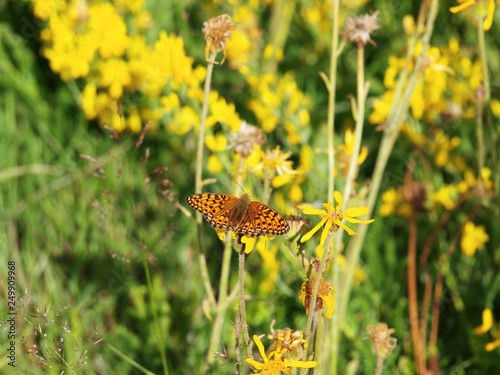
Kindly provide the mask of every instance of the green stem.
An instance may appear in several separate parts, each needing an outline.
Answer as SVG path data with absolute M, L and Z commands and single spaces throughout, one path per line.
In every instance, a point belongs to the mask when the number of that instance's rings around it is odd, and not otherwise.
M 329 94 L 327 126 L 328 130 L 328 164 L 329 168 L 328 173 L 328 192 L 327 201 L 333 199 L 334 189 L 334 170 L 335 166 L 334 155 L 334 127 L 335 115 L 336 80 L 338 51 L 338 45 L 339 27 L 338 23 L 339 7 L 339 0 L 333 0 L 333 12 L 332 17 L 333 21 L 332 34 L 332 45 L 330 59 L 330 75 L 327 89 Z
M 487 104 L 490 102 L 491 94 L 489 74 L 488 66 L 487 61 L 485 41 L 485 33 L 482 20 L 478 24 L 478 36 L 479 52 L 481 60 L 483 72 L 483 76 L 485 93 L 485 102 L 483 102 Z
M 232 240 L 229 234 L 224 237 L 224 249 L 218 299 L 216 314 L 208 353 L 207 354 L 207 361 L 210 365 L 215 361 L 215 357 L 211 354 L 216 351 L 221 339 L 222 334 L 222 330 L 226 312 L 229 305 L 227 302 L 227 298 L 229 281 L 230 269 L 232 253 Z M 237 184 L 242 184 L 242 179 L 244 167 L 245 159 L 241 158 L 239 163 L 237 176 L 236 177 Z M 237 193 L 240 186 L 235 186 L 235 196 Z
M 252 348 L 252 343 L 248 332 L 248 328 L 246 316 L 245 294 L 244 291 L 244 276 L 245 268 L 244 270 L 245 260 L 245 253 L 242 249 L 239 253 L 239 276 L 240 298 L 240 316 L 241 318 L 240 323 L 242 326 L 243 334 L 245 341 L 248 356 L 253 359 Z
M 306 332 L 305 336 L 308 341 L 312 333 L 311 329 L 313 318 L 315 312 L 317 295 L 321 278 L 326 268 L 326 261 L 328 257 L 331 242 L 333 234 L 329 232 L 326 239 L 324 247 L 324 251 L 320 261 L 319 269 L 318 270 L 313 288 L 313 291 L 309 305 L 308 312 L 308 318 L 306 328 Z M 304 375 L 306 370 L 306 369 L 303 369 L 300 374 Z
M 476 131 L 478 146 L 478 176 L 481 176 L 481 171 L 484 166 L 485 154 L 483 130 L 483 111 L 485 106 L 489 104 L 491 95 L 490 90 L 490 84 L 489 75 L 486 52 L 484 29 L 482 20 L 478 24 L 478 36 L 479 52 L 482 65 L 483 73 L 484 88 L 485 94 L 484 98 L 478 98 L 477 119 L 477 126 Z
M 438 9 L 439 0 L 432 0 L 422 42 L 423 46 L 420 54 L 417 58 L 414 69 L 408 81 L 403 94 L 400 100 L 396 97 L 391 106 L 396 108 L 393 117 L 388 118 L 388 125 L 384 132 L 380 146 L 370 188 L 367 202 L 367 206 L 370 212 L 373 211 L 380 187 L 384 171 L 401 126 L 408 110 L 410 99 L 416 85 L 417 77 L 421 74 L 420 69 L 425 57 L 429 44 L 436 18 Z M 359 227 L 359 233 L 351 240 L 346 258 L 346 271 L 342 276 L 339 287 L 343 292 L 339 297 L 339 320 L 343 321 L 345 317 L 348 303 L 353 282 L 355 268 L 359 261 L 359 257 L 364 240 L 367 232 L 368 226 L 364 225 Z
M 272 73 L 276 71 L 277 64 L 276 57 L 276 51 L 283 48 L 289 35 L 289 31 L 292 19 L 295 12 L 297 0 L 278 0 L 273 3 L 269 30 L 270 42 L 274 49 L 274 54 L 267 64 L 266 71 Z
M 321 365 L 322 364 L 321 357 L 323 345 L 324 327 L 324 315 L 322 310 L 319 310 L 317 316 L 317 321 L 316 330 L 314 338 L 315 338 L 314 353 L 314 360 L 318 362 L 319 366 L 319 370 L 318 373 L 321 373 L 322 368 Z M 315 370 L 312 371 L 316 372 Z
M 363 128 L 365 108 L 365 102 L 367 94 L 365 91 L 364 66 L 364 46 L 358 44 L 357 65 L 357 107 L 355 131 L 355 141 L 351 155 L 343 192 L 344 202 L 344 208 L 346 207 L 352 192 L 355 179 L 357 172 L 357 161 L 361 146 L 361 141 L 363 132 Z M 337 374 L 337 357 L 340 333 L 340 326 L 339 313 L 334 310 L 331 326 L 331 335 L 332 339 L 331 348 L 331 374 Z M 332 270 L 332 283 L 336 288 L 339 284 L 340 274 L 339 259 L 342 240 L 344 232 L 340 231 L 334 241 L 334 260 Z
M 208 63 L 204 91 L 204 98 L 200 122 L 200 127 L 198 137 L 195 180 L 195 193 L 197 194 L 202 192 L 202 186 L 203 156 L 205 137 L 206 123 L 212 74 L 214 65 L 213 63 Z M 200 271 L 206 293 L 211 304 L 215 306 L 215 297 L 213 293 L 208 273 L 205 251 L 203 243 L 203 230 L 202 226 L 203 222 L 201 213 L 196 212 L 197 242 L 200 266 Z M 210 61 L 214 61 L 215 57 L 213 52 L 209 58 Z

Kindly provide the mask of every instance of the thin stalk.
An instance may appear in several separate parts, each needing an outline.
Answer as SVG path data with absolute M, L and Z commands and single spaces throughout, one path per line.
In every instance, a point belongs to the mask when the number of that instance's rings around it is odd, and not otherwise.
M 484 102 L 480 97 L 477 101 L 477 121 L 476 132 L 478 151 L 478 176 L 481 176 L 481 173 L 484 166 L 485 154 L 484 140 L 483 131 L 483 116 Z
M 329 79 L 327 83 L 328 95 L 329 93 L 328 102 L 327 133 L 328 135 L 328 190 L 327 201 L 333 199 L 334 191 L 334 176 L 335 164 L 334 149 L 335 109 L 337 61 L 339 54 L 339 0 L 333 0 L 332 15 L 332 43 L 330 59 L 330 66 Z M 334 261 L 334 267 L 337 267 L 334 271 L 334 279 L 333 284 L 336 288 L 335 280 L 338 280 L 338 261 L 339 248 L 334 245 L 333 253 Z M 338 350 L 337 346 L 338 340 L 333 339 L 334 342 L 331 351 L 332 362 L 336 364 L 336 357 Z M 334 311 L 333 319 L 337 319 L 337 312 Z M 336 365 L 331 367 L 336 372 Z
M 328 174 L 328 192 L 327 201 L 333 198 L 334 190 L 334 169 L 335 165 L 334 154 L 334 141 L 335 107 L 336 85 L 336 80 L 338 52 L 339 24 L 338 25 L 339 5 L 339 0 L 333 0 L 333 9 L 332 18 L 333 22 L 332 33 L 332 44 L 330 60 L 330 74 L 327 88 L 329 93 L 327 126 L 328 140 L 328 163 L 329 167 Z
M 377 375 L 381 375 L 383 370 L 384 357 L 378 356 L 377 359 L 376 370 L 375 374 Z
M 207 361 L 210 365 L 215 361 L 215 357 L 211 354 L 216 351 L 221 339 L 222 334 L 222 330 L 226 312 L 228 307 L 228 303 L 226 303 L 228 291 L 229 278 L 232 252 L 231 236 L 227 235 L 224 241 L 224 248 L 222 265 L 216 314 L 208 353 L 207 354 Z M 241 179 L 242 179 L 245 159 L 241 158 L 239 163 L 237 176 L 236 177 L 236 181 L 240 184 L 242 183 Z M 235 196 L 239 188 L 238 186 L 235 186 Z
M 244 275 L 245 271 L 244 267 L 245 263 L 245 253 L 243 250 L 239 252 L 239 277 L 240 299 L 240 307 L 239 311 L 241 319 L 240 320 L 240 324 L 242 325 L 244 340 L 245 338 L 245 343 L 247 350 L 247 355 L 253 359 L 252 348 L 252 343 L 249 336 L 246 315 L 245 295 L 244 288 Z
M 479 53 L 481 60 L 483 73 L 483 77 L 485 93 L 485 103 L 488 104 L 491 98 L 491 94 L 489 74 L 487 60 L 486 52 L 485 37 L 485 33 L 482 20 L 481 22 L 477 22 L 478 39 L 479 49 Z
M 315 334 L 314 339 L 315 337 L 314 354 L 314 360 L 320 364 L 319 368 L 315 368 L 312 370 L 315 375 L 320 375 L 322 371 L 321 364 L 322 363 L 321 358 L 323 345 L 324 329 L 324 317 L 323 310 L 319 310 L 317 314 L 317 322 Z
M 367 201 L 367 206 L 370 212 L 373 211 L 387 162 L 392 151 L 395 142 L 399 133 L 400 128 L 408 110 L 410 99 L 417 82 L 417 77 L 421 74 L 420 69 L 429 46 L 430 38 L 432 34 L 437 14 L 439 1 L 437 0 L 432 0 L 423 38 L 423 45 L 421 53 L 416 60 L 415 67 L 408 81 L 400 101 L 394 101 L 392 105 L 398 107 L 394 112 L 394 116 L 388 119 L 388 125 L 384 132 L 380 146 L 374 171 Z M 339 286 L 343 292 L 340 296 L 339 301 L 339 320 L 342 321 L 345 316 L 354 278 L 354 271 L 359 261 L 359 257 L 364 240 L 367 232 L 368 226 L 360 226 L 358 234 L 351 240 L 346 258 L 346 271 L 342 276 L 341 281 Z
M 352 192 L 357 170 L 357 162 L 359 153 L 361 146 L 365 109 L 365 100 L 366 98 L 364 72 L 364 46 L 358 43 L 357 66 L 357 107 L 355 131 L 355 141 L 351 155 L 343 192 L 344 202 L 345 208 Z M 332 374 L 337 374 L 337 359 L 340 331 L 340 322 L 338 312 L 334 311 L 331 327 L 331 334 L 332 340 L 330 357 L 332 361 L 331 366 Z M 334 241 L 334 260 L 332 270 L 332 283 L 335 287 L 339 285 L 340 274 L 339 255 L 344 231 L 340 231 Z
M 211 83 L 214 64 L 212 63 L 208 63 L 204 91 L 204 97 L 200 122 L 200 126 L 198 138 L 196 161 L 195 186 L 195 193 L 197 194 L 202 192 L 203 183 L 202 182 L 203 159 L 206 124 Z M 203 230 L 202 226 L 203 222 L 201 213 L 196 212 L 197 242 L 200 266 L 200 273 L 202 278 L 205 291 L 211 304 L 215 306 L 215 297 L 213 293 L 208 273 L 205 251 L 203 243 Z M 216 53 L 212 53 L 208 61 L 214 61 Z
M 415 213 L 413 213 L 409 219 L 408 251 L 407 262 L 407 273 L 409 313 L 409 317 L 414 354 L 415 363 L 417 368 L 417 374 L 426 374 L 425 363 L 422 354 L 422 349 L 420 340 L 419 325 L 418 303 L 417 280 L 417 237 L 418 229 Z
M 326 268 L 326 261 L 328 257 L 331 242 L 333 234 L 329 232 L 326 239 L 324 247 L 324 251 L 320 261 L 320 263 L 313 288 L 313 291 L 309 305 L 308 312 L 309 312 L 308 317 L 306 328 L 306 332 L 305 336 L 307 341 L 311 336 L 312 332 L 311 328 L 312 326 L 313 316 L 315 311 L 317 295 L 321 278 Z M 304 375 L 306 373 L 306 369 L 302 369 L 300 374 Z

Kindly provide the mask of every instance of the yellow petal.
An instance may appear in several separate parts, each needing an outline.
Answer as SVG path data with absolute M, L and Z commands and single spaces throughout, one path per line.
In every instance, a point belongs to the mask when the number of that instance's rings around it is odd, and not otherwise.
M 475 4 L 476 2 L 476 0 L 469 0 L 460 5 L 453 7 L 449 8 L 449 11 L 454 14 L 459 12 L 464 9 L 468 8 L 470 6 Z
M 335 224 L 344 229 L 350 235 L 354 235 L 359 233 L 354 232 L 352 229 L 348 227 L 339 220 L 335 220 Z
M 331 220 L 328 220 L 325 225 L 324 229 L 323 229 L 320 242 L 320 246 L 324 246 L 329 231 L 332 225 L 333 224 Z
M 363 215 L 369 212 L 369 209 L 366 207 L 353 207 L 355 208 L 351 208 L 347 209 L 344 211 L 343 212 L 345 216 L 355 217 Z
M 494 11 L 495 7 L 494 0 L 490 0 L 488 4 L 488 7 L 487 16 L 483 24 L 483 28 L 486 32 L 487 31 L 491 28 L 493 20 Z
M 474 329 L 474 333 L 477 335 L 481 335 L 485 333 L 490 330 L 493 326 L 493 315 L 491 309 L 487 308 L 483 310 L 482 319 L 482 325 L 475 328 Z
M 285 359 L 284 364 L 289 367 L 302 368 L 312 368 L 316 366 L 318 362 L 314 361 L 299 361 L 289 362 L 289 361 Z
M 253 249 L 258 238 L 254 237 L 243 236 L 241 239 L 241 242 L 245 244 L 245 253 L 250 253 Z
M 269 361 L 267 356 L 266 355 L 264 347 L 261 341 L 257 335 L 254 335 L 253 337 L 254 341 L 256 344 L 262 357 L 265 363 Z
M 335 191 L 334 194 L 335 201 L 338 203 L 337 210 L 338 212 L 340 209 L 343 205 L 343 197 L 341 193 L 337 191 Z
M 325 218 L 323 218 L 316 226 L 302 237 L 300 241 L 302 243 L 310 239 L 315 232 L 325 223 L 327 219 Z
M 356 219 L 351 218 L 346 216 L 342 217 L 347 221 L 351 223 L 358 223 L 367 224 L 371 223 L 376 220 L 375 219 L 371 219 L 369 220 L 363 221 Z
M 323 210 L 317 209 L 309 206 L 305 206 L 299 205 L 298 208 L 302 210 L 304 214 L 311 215 L 325 215 L 325 211 Z
M 247 358 L 246 361 L 248 363 L 254 368 L 257 369 L 263 369 L 263 364 L 254 360 L 250 358 Z

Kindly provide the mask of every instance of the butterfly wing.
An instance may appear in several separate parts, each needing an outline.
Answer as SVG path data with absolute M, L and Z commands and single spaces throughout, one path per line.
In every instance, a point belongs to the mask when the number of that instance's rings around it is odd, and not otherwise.
M 194 209 L 202 213 L 207 221 L 215 228 L 224 229 L 229 231 L 233 229 L 233 223 L 231 223 L 231 217 L 229 214 L 239 198 L 226 194 L 212 193 L 201 193 L 190 196 L 186 198 L 187 203 Z
M 253 237 L 256 237 L 269 234 L 274 235 L 283 235 L 289 231 L 289 226 L 285 219 L 275 210 L 268 206 L 259 202 L 251 202 L 251 203 L 239 226 L 236 231 L 245 235 Z

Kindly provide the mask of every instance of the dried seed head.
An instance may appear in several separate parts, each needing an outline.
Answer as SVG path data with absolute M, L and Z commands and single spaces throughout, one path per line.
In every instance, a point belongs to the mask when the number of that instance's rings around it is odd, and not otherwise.
M 425 212 L 426 210 L 424 206 L 426 199 L 426 190 L 424 185 L 415 179 L 411 175 L 407 175 L 404 180 L 403 191 L 403 198 L 405 201 L 410 203 L 413 209 L 413 212 Z
M 397 339 L 389 336 L 396 331 L 393 328 L 389 329 L 386 323 L 378 323 L 376 326 L 372 325 L 367 326 L 367 332 L 370 336 L 372 343 L 372 349 L 373 353 L 379 357 L 386 359 L 392 352 L 396 345 Z
M 208 62 L 218 64 L 218 62 L 209 60 L 208 53 L 209 50 L 215 54 L 222 51 L 224 52 L 224 57 L 220 64 L 222 65 L 226 57 L 226 53 L 225 49 L 234 29 L 234 25 L 231 18 L 228 14 L 224 14 L 203 23 L 204 27 L 201 31 L 204 33 L 206 45 L 205 54 L 205 58 Z
M 253 151 L 256 146 L 264 144 L 266 139 L 266 135 L 258 128 L 243 121 L 239 130 L 235 132 L 230 133 L 228 137 L 229 145 L 228 149 L 233 149 L 233 152 L 240 155 L 245 158 L 249 156 Z
M 358 17 L 348 17 L 345 21 L 345 25 L 344 29 L 341 33 L 348 41 L 356 43 L 360 46 L 364 46 L 367 42 L 374 43 L 369 36 L 376 30 L 380 28 L 377 17 L 379 12 L 377 11 L 370 15 L 366 14 Z

